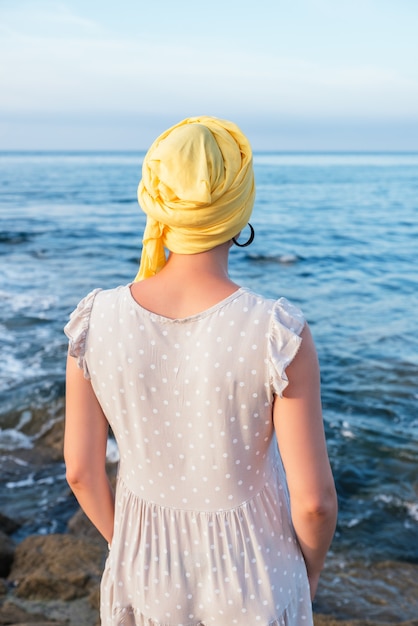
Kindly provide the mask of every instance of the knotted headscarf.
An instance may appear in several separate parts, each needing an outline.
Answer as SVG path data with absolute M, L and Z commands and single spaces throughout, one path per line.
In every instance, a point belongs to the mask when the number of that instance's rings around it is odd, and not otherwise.
M 135 282 L 154 275 L 166 264 L 164 248 L 178 254 L 192 254 L 208 250 L 227 241 L 239 233 L 249 220 L 255 197 L 255 188 L 251 147 L 246 137 L 234 123 L 211 117 L 201 116 L 186 119 L 167 130 L 155 140 L 145 156 L 142 169 L 142 178 L 138 187 L 138 202 L 147 216 L 140 267 Z

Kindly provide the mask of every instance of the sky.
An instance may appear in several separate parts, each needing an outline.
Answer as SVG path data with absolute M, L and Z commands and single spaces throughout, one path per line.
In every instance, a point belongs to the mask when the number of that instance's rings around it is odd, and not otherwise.
M 0 150 L 144 150 L 164 130 L 187 116 L 212 115 L 234 121 L 246 132 L 255 150 L 299 151 L 303 150 L 418 151 L 418 0 L 155 0 L 0 0 Z

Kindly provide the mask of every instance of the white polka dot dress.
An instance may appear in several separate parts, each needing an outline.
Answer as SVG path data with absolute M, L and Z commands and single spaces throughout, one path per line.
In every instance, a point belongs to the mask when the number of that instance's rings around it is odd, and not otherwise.
M 134 301 L 129 285 L 110 290 L 94 290 L 78 305 L 64 331 L 70 339 L 70 351 L 90 381 L 117 440 L 120 456 L 116 495 L 115 529 L 101 584 L 101 618 L 103 626 L 127 625 L 132 626 L 312 626 L 312 609 L 305 565 L 291 522 L 285 476 L 274 433 L 272 418 L 273 394 L 281 394 L 287 383 L 285 369 L 297 352 L 304 323 L 303 314 L 283 298 L 277 301 L 264 299 L 243 287 L 206 311 L 183 319 L 171 319 L 149 312 Z

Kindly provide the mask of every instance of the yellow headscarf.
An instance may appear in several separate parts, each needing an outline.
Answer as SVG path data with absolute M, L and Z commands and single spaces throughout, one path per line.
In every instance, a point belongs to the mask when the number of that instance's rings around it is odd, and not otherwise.
M 245 226 L 249 219 L 255 199 L 255 188 L 251 147 L 246 137 L 234 123 L 211 117 L 201 116 L 186 119 L 167 130 L 157 138 L 148 151 L 143 162 L 142 177 L 138 187 L 138 202 L 147 216 L 140 267 L 135 282 L 154 275 L 166 264 L 164 247 L 175 253 L 190 254 L 206 251 L 231 239 Z

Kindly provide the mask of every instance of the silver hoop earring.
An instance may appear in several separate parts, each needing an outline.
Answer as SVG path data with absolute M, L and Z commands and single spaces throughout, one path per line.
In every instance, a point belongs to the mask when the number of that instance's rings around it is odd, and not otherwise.
M 255 236 L 255 232 L 254 229 L 250 223 L 248 223 L 251 232 L 250 235 L 249 239 L 245 242 L 243 243 L 239 243 L 235 237 L 232 238 L 233 243 L 237 246 L 240 247 L 246 247 L 250 245 L 253 241 Z

